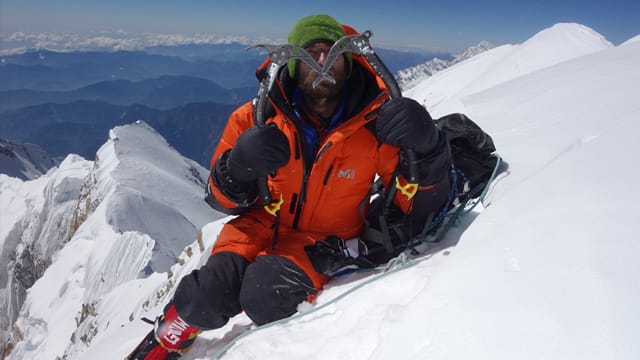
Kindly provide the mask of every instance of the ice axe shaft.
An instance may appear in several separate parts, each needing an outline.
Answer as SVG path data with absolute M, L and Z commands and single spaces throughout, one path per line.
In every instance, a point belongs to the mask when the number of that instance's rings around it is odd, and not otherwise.
M 381 60 L 370 45 L 369 38 L 373 35 L 369 29 L 359 34 L 349 35 L 340 39 L 333 45 L 331 49 L 340 48 L 340 53 L 349 51 L 355 54 L 362 55 L 384 82 L 389 92 L 390 98 L 396 98 L 402 96 L 400 88 L 394 77 L 386 66 Z M 411 149 L 403 149 L 408 161 L 409 165 L 408 183 L 415 184 L 419 183 L 415 151 Z M 336 60 L 331 58 L 332 52 L 330 50 L 327 62 Z
M 298 59 L 307 63 L 316 71 L 319 73 L 319 78 L 335 83 L 335 79 L 322 70 L 322 68 L 308 52 L 302 48 L 294 45 L 269 45 L 261 44 L 253 46 L 247 48 L 247 50 L 255 48 L 264 48 L 269 54 L 269 62 L 266 69 L 266 75 L 261 81 L 257 96 L 254 100 L 254 120 L 255 126 L 266 126 L 266 111 L 269 95 L 272 89 L 279 71 L 290 59 Z M 260 199 L 263 205 L 266 206 L 272 203 L 272 199 L 267 180 L 267 175 L 257 178 Z

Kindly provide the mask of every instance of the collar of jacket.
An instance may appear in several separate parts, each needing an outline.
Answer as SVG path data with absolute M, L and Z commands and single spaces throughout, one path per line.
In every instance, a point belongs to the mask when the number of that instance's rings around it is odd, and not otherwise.
M 368 108 L 374 103 L 381 102 L 380 98 L 384 97 L 388 97 L 386 90 L 380 86 L 382 80 L 369 69 L 363 66 L 358 62 L 354 60 L 352 73 L 346 83 L 348 96 L 345 106 L 345 117 L 347 121 Z M 296 121 L 296 116 L 292 106 L 293 92 L 296 86 L 295 81 L 289 77 L 288 72 L 285 65 L 280 71 L 269 96 L 270 100 L 265 113 L 266 118 L 273 117 L 276 113 L 275 107 L 288 118 Z M 266 75 L 266 68 L 262 66 L 255 72 L 260 81 Z M 367 117 L 360 127 L 364 125 L 375 118 L 375 116 Z

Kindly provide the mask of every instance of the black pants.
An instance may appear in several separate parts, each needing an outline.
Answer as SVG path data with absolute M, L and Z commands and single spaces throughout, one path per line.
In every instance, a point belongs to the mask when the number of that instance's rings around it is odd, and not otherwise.
M 229 319 L 244 310 L 248 317 L 257 324 L 260 325 L 288 317 L 296 312 L 298 304 L 307 299 L 315 290 L 311 281 L 302 269 L 286 258 L 273 255 L 258 256 L 251 264 L 242 256 L 228 252 L 213 254 L 204 266 L 184 277 L 179 284 L 173 299 L 178 314 L 188 323 L 203 330 L 215 329 L 225 325 Z

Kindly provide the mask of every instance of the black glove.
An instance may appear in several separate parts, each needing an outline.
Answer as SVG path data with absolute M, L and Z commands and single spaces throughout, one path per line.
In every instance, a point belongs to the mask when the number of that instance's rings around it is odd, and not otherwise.
M 288 162 L 290 155 L 289 143 L 285 135 L 276 126 L 261 126 L 250 128 L 239 136 L 235 145 L 229 154 L 228 163 L 230 175 L 234 180 L 245 183 L 254 182 L 258 177 L 273 173 Z
M 377 136 L 381 142 L 386 143 L 415 151 L 422 154 L 427 154 L 438 145 L 438 132 L 432 119 L 426 109 L 413 99 L 400 97 L 392 99 L 381 106 L 377 121 L 376 128 Z
M 330 235 L 324 241 L 318 241 L 313 245 L 309 245 L 304 248 L 315 270 L 325 275 L 334 276 L 353 270 L 360 268 L 371 268 L 376 266 L 367 259 L 361 256 L 355 257 L 351 256 L 343 239 L 334 235 Z

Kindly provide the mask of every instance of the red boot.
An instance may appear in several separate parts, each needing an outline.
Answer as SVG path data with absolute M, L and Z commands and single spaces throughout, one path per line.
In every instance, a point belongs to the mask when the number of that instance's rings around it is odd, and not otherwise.
M 201 331 L 185 322 L 177 313 L 175 307 L 171 304 L 166 311 L 164 315 L 156 319 L 153 330 L 147 334 L 147 335 L 134 351 L 125 360 L 171 360 L 178 359 L 183 352 L 187 351 L 197 336 Z

